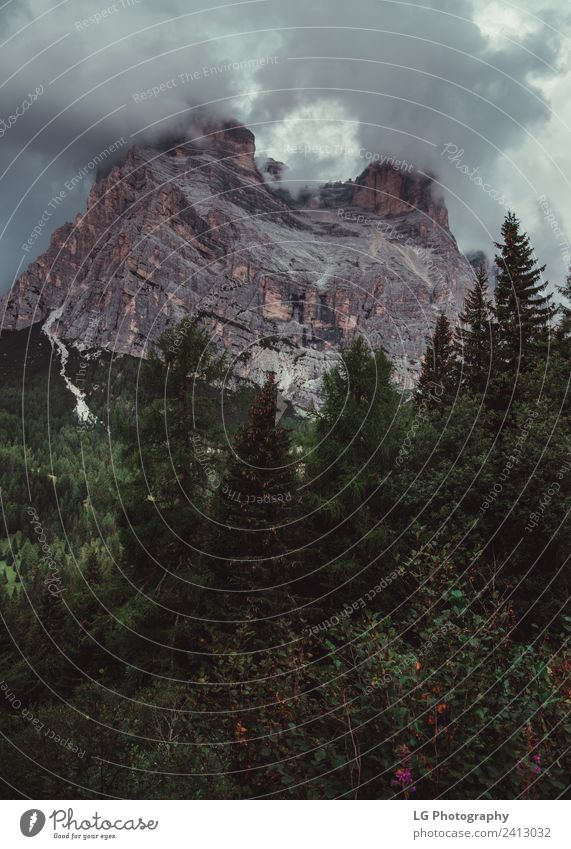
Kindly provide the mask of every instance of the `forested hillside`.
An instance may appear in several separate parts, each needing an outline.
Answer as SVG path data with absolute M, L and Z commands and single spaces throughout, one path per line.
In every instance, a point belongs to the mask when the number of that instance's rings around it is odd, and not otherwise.
M 509 214 L 496 246 L 497 284 L 492 292 L 484 267 L 478 271 L 456 327 L 442 313 L 428 342 L 418 387 L 412 394 L 398 390 L 389 357 L 358 334 L 324 379 L 320 406 L 309 416 L 282 415 L 278 378 L 271 372 L 259 393 L 231 381 L 232 364 L 213 344 L 197 320 L 164 333 L 150 361 L 103 356 L 89 360 L 84 370 L 86 396 L 97 423 L 79 425 L 57 361 L 39 327 L 2 339 L 3 388 L 0 409 L 0 484 L 5 536 L 0 547 L 0 600 L 4 618 L 0 646 L 0 745 L 5 795 L 39 798 L 308 798 L 410 799 L 559 798 L 566 792 L 569 766 L 569 576 L 571 477 L 569 378 L 571 371 L 571 310 L 553 306 L 533 251 L 515 216 Z M 78 351 L 69 372 L 82 368 Z

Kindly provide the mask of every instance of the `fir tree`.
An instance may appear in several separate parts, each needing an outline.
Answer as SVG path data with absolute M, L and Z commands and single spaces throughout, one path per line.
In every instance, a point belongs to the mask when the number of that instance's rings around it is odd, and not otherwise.
M 497 345 L 500 365 L 502 372 L 526 371 L 533 366 L 538 353 L 547 348 L 549 325 L 554 312 L 550 304 L 551 296 L 546 293 L 546 283 L 541 280 L 545 266 L 538 266 L 527 234 L 520 232 L 520 223 L 514 213 L 508 212 L 501 229 L 503 241 L 495 244 L 499 252 L 494 259 L 498 268 L 497 286 L 495 291 L 497 331 Z
M 164 579 L 164 563 L 173 572 L 187 562 L 200 530 L 200 507 L 207 491 L 210 466 L 204 462 L 205 448 L 215 428 L 215 408 L 204 387 L 217 381 L 226 372 L 226 360 L 213 349 L 207 333 L 199 329 L 195 321 L 183 321 L 178 327 L 161 335 L 156 351 L 142 369 L 141 386 L 137 393 L 138 412 L 136 430 L 130 423 L 124 427 L 125 456 L 132 473 L 121 494 L 126 516 L 121 521 L 121 538 L 126 558 L 135 568 L 137 586 L 149 589 Z
M 323 381 L 323 402 L 315 417 L 312 434 L 312 450 L 308 451 L 307 474 L 312 528 L 304 530 L 305 540 L 317 540 L 306 548 L 303 555 L 312 562 L 315 573 L 307 583 L 307 590 L 321 596 L 340 586 L 344 588 L 325 601 L 334 608 L 344 601 L 344 593 L 352 600 L 357 593 L 368 587 L 382 565 L 376 562 L 380 553 L 386 548 L 391 534 L 389 523 L 383 519 L 394 506 L 390 484 L 396 456 L 404 436 L 398 416 L 400 397 L 393 381 L 393 366 L 383 351 L 373 352 L 359 335 L 343 353 L 340 364 L 325 374 Z M 368 563 L 372 568 L 362 569 Z
M 222 530 L 218 529 L 215 550 L 218 555 L 218 563 L 215 569 L 218 584 L 229 588 L 245 590 L 269 586 L 287 581 L 285 556 L 291 544 L 292 532 L 288 526 L 296 496 L 296 477 L 290 431 L 276 422 L 278 389 L 274 373 L 270 371 L 265 384 L 252 405 L 247 424 L 237 431 L 226 473 L 223 477 L 219 491 L 220 503 L 219 517 Z M 266 597 L 265 602 L 259 598 L 258 613 L 263 605 L 266 613 L 271 605 Z M 277 602 L 275 593 L 272 602 Z
M 117 590 L 118 599 L 122 599 L 121 615 L 131 623 L 132 629 L 122 640 L 139 666 L 147 666 L 152 659 L 160 669 L 182 661 L 185 650 L 197 641 L 192 629 L 192 616 L 196 606 L 195 596 L 204 582 L 198 570 L 204 523 L 204 512 L 211 494 L 209 473 L 214 471 L 214 465 L 204 460 L 217 428 L 215 403 L 207 384 L 214 384 L 226 371 L 225 361 L 210 344 L 208 335 L 192 321 L 184 321 L 176 328 L 163 334 L 150 361 L 142 366 L 141 387 L 137 387 L 137 428 L 124 426 L 126 476 L 121 481 L 121 512 L 119 516 L 119 532 L 122 545 L 121 572 L 123 579 Z M 160 645 L 173 646 L 176 650 L 169 654 Z
M 474 286 L 466 295 L 463 312 L 459 316 L 460 325 L 456 332 L 455 343 L 457 354 L 462 364 L 462 384 L 472 392 L 484 392 L 488 381 L 493 347 L 493 306 L 488 294 L 488 280 L 485 268 L 481 265 L 476 274 L 476 280 Z
M 451 396 L 455 361 L 453 333 L 446 315 L 442 312 L 439 316 L 432 337 L 427 338 L 427 346 L 417 387 L 417 400 L 427 402 L 433 407 L 442 408 L 444 403 Z
M 313 479 L 312 492 L 319 496 L 321 513 L 334 527 L 351 512 L 362 507 L 365 499 L 391 467 L 398 438 L 395 432 L 395 418 L 399 403 L 399 397 L 392 382 L 393 366 L 384 353 L 371 351 L 362 337 L 357 337 L 348 349 L 343 351 L 341 364 L 327 373 L 323 380 L 323 402 L 315 420 L 315 437 L 316 447 L 309 459 L 309 476 Z

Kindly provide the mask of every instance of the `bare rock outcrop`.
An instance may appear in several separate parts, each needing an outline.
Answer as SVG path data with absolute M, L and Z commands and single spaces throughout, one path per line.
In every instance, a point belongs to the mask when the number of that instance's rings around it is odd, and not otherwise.
M 74 345 L 103 348 L 145 357 L 159 334 L 186 316 L 196 314 L 218 344 L 230 353 L 241 376 L 260 384 L 267 370 L 276 370 L 284 395 L 303 407 L 315 398 L 323 371 L 332 364 L 357 332 L 364 335 L 373 347 L 384 346 L 395 361 L 400 381 L 410 384 L 438 310 L 457 313 L 473 273 L 450 232 L 445 204 L 435 193 L 430 176 L 400 172 L 384 165 L 371 165 L 354 181 L 325 187 L 305 208 L 290 202 L 263 179 L 255 164 L 255 136 L 243 126 L 228 123 L 199 144 L 187 142 L 132 148 L 123 161 L 93 185 L 85 213 L 54 232 L 49 249 L 29 266 L 0 304 L 2 329 L 22 329 L 63 308 L 51 331 Z

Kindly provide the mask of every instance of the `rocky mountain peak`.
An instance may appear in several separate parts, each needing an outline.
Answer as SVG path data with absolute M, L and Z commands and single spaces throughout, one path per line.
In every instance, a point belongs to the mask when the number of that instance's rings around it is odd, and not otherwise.
M 224 152 L 229 151 L 233 152 L 237 155 L 253 156 L 255 153 L 255 136 L 250 130 L 240 123 L 232 121 L 225 121 L 217 131 L 210 136 L 210 145 L 219 149 Z
M 418 172 L 406 173 L 389 162 L 371 164 L 356 180 L 324 187 L 307 207 L 291 202 L 264 181 L 255 164 L 255 138 L 247 128 L 230 122 L 206 134 L 200 144 L 182 141 L 136 147 L 93 185 L 85 214 L 54 232 L 49 249 L 30 264 L 0 304 L 3 329 L 17 330 L 51 318 L 50 333 L 73 345 L 97 347 L 146 357 L 159 334 L 190 314 L 198 317 L 219 347 L 227 349 L 241 378 L 262 384 L 267 370 L 276 372 L 284 396 L 303 407 L 316 398 L 323 372 L 338 360 L 338 352 L 360 332 L 374 349 L 384 345 L 395 361 L 399 379 L 408 384 L 415 375 L 426 335 L 439 311 L 458 312 L 473 273 L 450 232 L 445 204 L 436 198 L 431 178 Z
M 416 210 L 424 213 L 440 226 L 449 229 L 448 213 L 442 196 L 437 194 L 432 177 L 416 170 L 409 164 L 396 167 L 388 162 L 377 163 L 369 165 L 356 179 L 353 185 L 352 204 L 385 217 L 397 216 L 410 213 Z
M 240 123 L 232 121 L 226 121 L 218 129 L 206 133 L 199 145 L 221 160 L 231 160 L 233 168 L 240 168 L 246 171 L 257 172 L 254 159 L 255 155 L 255 137 L 253 133 Z

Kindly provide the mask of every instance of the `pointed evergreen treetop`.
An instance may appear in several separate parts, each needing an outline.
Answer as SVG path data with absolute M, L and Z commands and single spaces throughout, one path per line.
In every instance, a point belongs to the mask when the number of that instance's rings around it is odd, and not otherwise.
M 487 270 L 481 264 L 476 273 L 476 278 L 473 288 L 468 291 L 464 303 L 464 308 L 459 317 L 460 324 L 455 335 L 455 345 L 458 357 L 462 362 L 462 384 L 471 391 L 482 391 L 487 383 L 490 367 L 494 335 L 493 330 L 494 314 L 493 305 L 489 297 Z
M 269 371 L 266 375 L 266 382 L 255 399 L 249 413 L 248 424 L 248 430 L 258 434 L 270 432 L 274 430 L 276 424 L 277 400 L 278 391 L 275 372 Z
M 269 371 L 265 384 L 253 402 L 246 425 L 237 430 L 231 456 L 220 492 L 222 503 L 222 518 L 232 532 L 234 549 L 240 548 L 240 537 L 249 532 L 262 532 L 250 536 L 246 548 L 250 547 L 253 553 L 261 553 L 275 536 L 275 527 L 283 510 L 283 505 L 292 501 L 295 487 L 295 462 L 291 453 L 291 431 L 276 423 L 278 389 L 275 374 Z
M 442 404 L 444 399 L 450 395 L 452 374 L 455 363 L 455 354 L 452 330 L 448 319 L 442 311 L 437 320 L 434 331 L 432 336 L 426 338 L 427 346 L 421 369 L 417 390 L 417 398 L 438 406 Z
M 265 383 L 250 408 L 247 424 L 237 430 L 218 494 L 218 517 L 211 549 L 213 556 L 208 567 L 215 587 L 233 591 L 222 596 L 224 604 L 223 618 L 232 617 L 243 620 L 260 616 L 275 616 L 291 608 L 287 581 L 292 571 L 292 561 L 287 552 L 296 545 L 294 520 L 296 481 L 296 461 L 292 451 L 291 431 L 276 423 L 278 389 L 275 373 L 269 372 Z M 257 624 L 256 634 L 263 642 L 264 628 Z
M 546 291 L 546 282 L 541 280 L 545 265 L 539 266 L 527 234 L 520 231 L 520 223 L 514 213 L 510 212 L 506 215 L 501 231 L 503 241 L 495 244 L 499 252 L 494 259 L 498 268 L 497 285 L 495 295 L 499 355 L 504 366 L 521 369 L 527 367 L 533 362 L 534 354 L 546 347 L 550 321 L 553 316 L 553 309 L 550 304 L 551 297 Z

